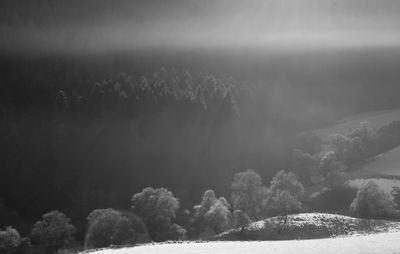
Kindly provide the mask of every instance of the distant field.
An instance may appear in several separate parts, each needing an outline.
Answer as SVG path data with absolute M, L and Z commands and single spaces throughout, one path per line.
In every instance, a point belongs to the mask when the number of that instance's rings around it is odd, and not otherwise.
M 373 180 L 379 185 L 382 190 L 389 194 L 394 186 L 400 187 L 400 147 L 398 147 L 372 158 L 359 167 L 359 169 L 354 171 L 349 172 L 351 179 L 350 184 L 356 187 L 360 187 L 366 180 Z M 323 151 L 327 151 L 331 149 L 329 143 L 330 139 L 329 135 L 336 133 L 346 135 L 353 129 L 359 126 L 360 122 L 368 121 L 375 128 L 379 128 L 393 121 L 400 120 L 400 109 L 394 109 L 396 110 L 376 111 L 357 115 L 343 119 L 334 125 L 330 127 L 315 130 L 314 132 L 321 138 L 323 144 L 322 149 Z
M 364 179 L 356 179 L 350 180 L 350 185 L 355 187 L 360 188 L 362 185 L 364 183 L 371 180 L 378 184 L 381 190 L 390 195 L 393 188 L 394 187 L 400 187 L 400 180 L 394 179 L 374 178 L 368 178 Z
M 159 253 L 167 254 L 242 254 L 246 253 L 259 254 L 271 253 L 278 254 L 289 254 L 293 253 L 300 254 L 320 254 L 347 253 L 358 254 L 365 253 L 388 254 L 399 253 L 400 247 L 400 232 L 394 233 L 385 233 L 363 236 L 358 236 L 338 238 L 311 240 L 268 241 L 254 242 L 241 242 L 237 241 L 233 242 L 219 242 L 197 243 L 191 242 L 179 244 L 166 244 L 142 246 L 130 248 L 126 248 L 115 250 L 103 250 L 94 253 L 98 254 L 161 254 Z
M 391 150 L 374 158 L 365 165 L 361 168 L 365 171 L 378 174 L 389 175 L 400 175 L 400 147 Z
M 400 120 L 400 109 L 396 109 L 394 110 L 378 111 L 360 114 L 347 118 L 342 119 L 334 125 L 329 127 L 315 130 L 313 131 L 321 138 L 323 145 L 323 150 L 326 151 L 330 147 L 326 145 L 329 143 L 330 139 L 329 135 L 337 133 L 344 135 L 348 134 L 351 130 L 359 126 L 360 122 L 364 122 L 366 121 L 370 122 L 372 127 L 379 128 L 391 122 L 396 120 Z
M 392 190 L 393 187 L 400 187 L 400 147 L 397 147 L 370 160 L 361 167 L 360 169 L 350 173 L 352 179 L 349 183 L 356 187 L 360 187 L 366 180 L 372 180 L 376 182 L 380 187 L 384 191 L 389 194 Z
M 321 138 L 323 144 L 321 149 L 324 151 L 331 149 L 329 144 L 330 138 L 329 136 L 336 133 L 346 135 L 353 129 L 359 126 L 360 122 L 364 122 L 366 121 L 370 122 L 371 126 L 375 128 L 379 128 L 393 121 L 400 120 L 400 109 L 394 109 L 396 110 L 376 111 L 357 115 L 343 119 L 334 125 L 330 127 L 315 130 L 314 132 Z M 400 146 L 376 157 L 365 163 L 354 175 L 356 179 L 358 174 L 361 178 L 365 178 L 379 176 L 400 176 Z M 392 186 L 390 182 L 385 182 L 383 186 Z

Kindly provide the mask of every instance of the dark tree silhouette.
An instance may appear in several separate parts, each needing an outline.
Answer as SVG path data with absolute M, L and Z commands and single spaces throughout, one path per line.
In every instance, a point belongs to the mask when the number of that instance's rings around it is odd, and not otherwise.
M 31 235 L 32 241 L 41 245 L 45 247 L 47 253 L 54 253 L 58 251 L 58 249 L 71 240 L 73 235 L 76 231 L 74 226 L 70 223 L 70 219 L 68 218 L 62 213 L 58 211 L 52 211 L 43 215 L 41 220 L 35 223 L 32 229 Z

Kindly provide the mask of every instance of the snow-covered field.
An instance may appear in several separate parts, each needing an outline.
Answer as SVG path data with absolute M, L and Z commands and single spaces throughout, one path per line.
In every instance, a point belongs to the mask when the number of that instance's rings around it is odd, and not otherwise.
M 246 253 L 259 254 L 271 253 L 280 254 L 289 254 L 293 253 L 300 254 L 328 254 L 339 253 L 364 254 L 368 253 L 389 254 L 400 253 L 400 231 L 393 233 L 385 233 L 363 236 L 356 236 L 340 238 L 305 240 L 274 241 L 248 242 L 215 242 L 197 243 L 165 244 L 141 246 L 137 247 L 111 250 L 104 250 L 93 252 L 96 254 L 186 254 L 242 254 Z

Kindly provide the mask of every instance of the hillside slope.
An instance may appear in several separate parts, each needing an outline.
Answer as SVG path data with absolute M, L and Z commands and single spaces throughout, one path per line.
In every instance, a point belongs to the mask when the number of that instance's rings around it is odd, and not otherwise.
M 384 175 L 400 176 L 400 147 L 395 148 L 375 157 L 367 162 L 361 169 L 367 172 Z
M 323 144 L 322 149 L 325 151 L 329 149 L 329 146 L 327 146 L 330 140 L 330 135 L 335 133 L 344 135 L 349 134 L 349 132 L 355 128 L 359 127 L 360 122 L 368 122 L 375 128 L 379 128 L 392 122 L 393 121 L 400 120 L 400 109 L 396 109 L 392 110 L 378 111 L 371 112 L 355 115 L 351 117 L 345 118 L 339 121 L 335 124 L 331 126 L 325 128 L 317 129 L 312 131 L 320 137 Z
M 371 126 L 377 129 L 394 121 L 400 120 L 400 109 L 393 109 L 395 110 L 377 111 L 360 114 L 340 120 L 340 121 L 333 125 L 328 127 L 314 130 L 314 133 L 321 138 L 322 144 L 322 151 L 327 151 L 332 149 L 329 143 L 331 139 L 330 135 L 336 133 L 346 135 L 359 126 L 361 122 L 369 122 Z M 400 146 L 369 159 L 363 163 L 358 164 L 356 171 L 351 172 L 351 178 L 355 179 L 360 178 L 380 177 L 387 178 L 395 178 L 400 177 Z
M 225 253 L 263 253 L 267 252 L 278 253 L 305 253 L 380 253 L 394 253 L 400 249 L 400 222 L 395 222 L 380 220 L 374 220 L 370 221 L 341 215 L 320 213 L 304 213 L 289 216 L 287 226 L 277 235 L 277 231 L 280 221 L 279 217 L 270 218 L 252 223 L 248 226 L 244 234 L 240 234 L 239 229 L 231 230 L 223 233 L 213 238 L 211 242 L 197 242 L 165 243 L 145 245 L 128 248 L 99 250 L 91 253 L 100 254 L 104 254 L 108 253 L 113 254 L 170 253 L 178 254 L 183 253 L 187 254 L 194 253 L 198 254 Z M 311 240 L 290 240 L 288 239 L 313 239 Z M 278 239 L 281 241 L 267 241 Z M 372 252 L 369 250 L 375 250 L 378 252 Z M 315 238 L 324 238 L 319 240 Z
M 301 214 L 289 215 L 287 223 L 282 229 L 280 233 L 277 232 L 280 226 L 281 221 L 281 217 L 274 217 L 251 223 L 241 235 L 238 229 L 231 230 L 220 234 L 213 239 L 218 240 L 280 240 L 303 239 L 309 239 L 326 238 L 338 236 L 343 236 L 384 232 L 400 231 L 400 222 L 393 222 L 382 220 L 367 220 L 334 214 L 318 213 L 303 213 Z
M 270 241 L 254 242 L 231 242 L 227 241 L 223 242 L 212 242 L 196 243 L 192 242 L 179 244 L 169 244 L 151 245 L 129 248 L 125 248 L 113 250 L 105 250 L 94 252 L 97 254 L 157 254 L 161 253 L 166 254 L 241 254 L 245 253 L 260 254 L 268 253 L 281 254 L 289 254 L 293 253 L 300 254 L 320 254 L 347 253 L 358 254 L 365 253 L 388 254 L 399 253 L 400 247 L 400 232 L 393 233 L 384 233 L 362 236 L 357 236 L 338 238 L 325 239 L 303 240 Z

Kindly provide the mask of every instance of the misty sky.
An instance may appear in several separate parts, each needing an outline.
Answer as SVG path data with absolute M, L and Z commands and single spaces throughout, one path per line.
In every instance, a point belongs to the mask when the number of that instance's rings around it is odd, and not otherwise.
M 188 48 L 260 46 L 315 47 L 372 46 L 398 46 L 400 42 L 400 1 L 394 0 L 255 0 L 146 0 L 139 1 L 131 0 L 83 0 L 79 1 L 65 0 L 0 0 L 0 47 L 4 50 L 38 49 L 43 50 L 90 50 L 95 51 L 129 49 L 148 47 L 183 47 Z

